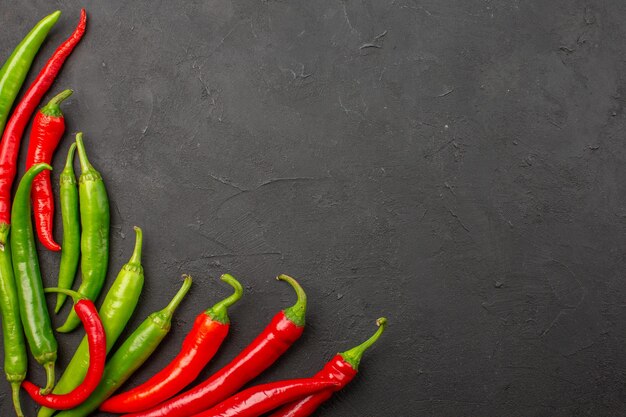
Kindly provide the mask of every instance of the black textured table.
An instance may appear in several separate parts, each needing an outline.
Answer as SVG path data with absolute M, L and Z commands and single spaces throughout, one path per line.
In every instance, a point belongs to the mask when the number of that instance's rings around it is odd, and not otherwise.
M 151 312 L 162 307 L 179 286 L 181 273 L 192 274 L 195 283 L 167 339 L 126 387 L 142 382 L 172 358 L 197 313 L 230 293 L 217 277 L 228 271 L 245 283 L 247 295 L 231 310 L 232 334 L 201 379 L 225 364 L 263 328 L 274 313 L 295 301 L 290 287 L 273 279 L 280 272 L 298 277 L 310 296 L 307 331 L 294 348 L 254 383 L 312 375 L 336 352 L 347 349 L 372 334 L 377 316 L 389 317 L 389 331 L 365 356 L 359 377 L 318 412 L 319 416 L 353 417 L 408 416 L 488 417 L 545 416 L 614 416 L 626 414 L 626 238 L 626 161 L 624 101 L 626 73 L 626 2 L 468 0 L 323 1 L 88 2 L 88 31 L 48 96 L 70 86 L 76 93 L 64 106 L 69 131 L 54 162 L 57 178 L 73 133 L 81 129 L 93 164 L 103 173 L 111 197 L 112 239 L 108 286 L 133 249 L 133 224 L 144 228 L 146 285 L 140 303 L 123 339 Z M 81 3 L 74 1 L 1 2 L 0 57 L 2 61 L 37 20 L 58 7 L 64 14 L 36 60 L 36 71 L 76 24 Z M 60 335 L 59 371 L 67 363 L 82 334 Z M 59 255 L 41 252 L 46 285 L 55 284 Z M 0 415 L 12 415 L 6 381 L 0 382 Z M 41 384 L 42 370 L 32 362 L 30 377 Z M 31 417 L 37 410 L 24 394 L 24 408 Z

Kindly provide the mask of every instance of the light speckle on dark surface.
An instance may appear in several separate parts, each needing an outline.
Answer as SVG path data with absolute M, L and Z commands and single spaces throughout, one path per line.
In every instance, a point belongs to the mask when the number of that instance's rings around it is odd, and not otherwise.
M 376 317 L 388 316 L 389 330 L 363 360 L 359 377 L 317 413 L 321 416 L 547 416 L 609 416 L 626 414 L 626 303 L 626 222 L 625 73 L 626 3 L 619 1 L 396 0 L 392 1 L 256 1 L 207 0 L 179 2 L 88 2 L 89 29 L 46 98 L 67 87 L 76 91 L 64 105 L 69 131 L 54 161 L 57 179 L 73 134 L 82 129 L 92 163 L 102 172 L 112 201 L 111 260 L 107 287 L 131 254 L 133 224 L 144 228 L 146 287 L 126 336 L 152 311 L 162 308 L 179 286 L 182 272 L 196 279 L 167 339 L 125 387 L 141 383 L 175 355 L 196 314 L 231 292 L 216 278 L 228 271 L 245 284 L 245 297 L 231 311 L 232 331 L 221 352 L 201 375 L 202 380 L 228 361 L 264 327 L 274 313 L 295 301 L 291 289 L 273 278 L 282 272 L 298 277 L 311 298 L 307 329 L 291 351 L 254 383 L 313 374 L 335 353 L 353 346 L 372 334 Z M 64 13 L 35 62 L 36 71 L 74 27 L 81 3 L 73 0 L 13 2 L 1 0 L 0 61 L 5 58 L 38 19 L 58 7 Z M 47 252 L 40 256 L 46 286 L 54 284 L 60 255 Z M 82 334 L 60 335 L 59 370 L 67 363 Z M 12 415 L 8 397 L 0 395 L 0 415 Z M 29 377 L 41 384 L 41 369 L 32 362 Z M 23 395 L 27 416 L 37 410 Z M 69 306 L 54 321 L 61 324 Z M 9 390 L 0 380 L 0 394 Z

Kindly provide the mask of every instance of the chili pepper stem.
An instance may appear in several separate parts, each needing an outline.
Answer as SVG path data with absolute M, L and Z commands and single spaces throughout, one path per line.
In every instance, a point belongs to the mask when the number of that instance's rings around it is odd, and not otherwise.
M 11 382 L 12 398 L 15 412 L 16 412 L 17 417 L 24 417 L 24 415 L 21 407 L 20 396 L 20 389 L 21 383 L 19 382 Z
M 47 395 L 52 392 L 55 384 L 55 362 L 48 362 L 43 365 L 45 370 L 47 382 L 45 387 L 40 390 L 42 395 Z
M 304 326 L 305 322 L 305 316 L 307 304 L 307 296 L 303 289 L 295 279 L 285 274 L 282 274 L 277 277 L 277 280 L 281 280 L 290 284 L 296 292 L 297 298 L 297 302 L 292 306 L 283 310 L 285 316 L 295 324 L 300 327 Z
M 376 342 L 384 331 L 387 323 L 387 319 L 381 316 L 376 322 L 378 329 L 370 338 L 361 344 L 340 354 L 340 356 L 356 370 L 358 370 L 359 365 L 364 352 Z
M 75 139 L 77 146 L 81 171 L 85 172 L 93 168 L 88 159 L 84 145 L 83 138 L 83 132 L 78 132 Z
M 54 287 L 44 288 L 44 293 L 57 293 L 64 294 L 71 297 L 74 301 L 75 302 L 86 299 L 86 298 L 76 291 Z
M 190 288 L 192 284 L 192 278 L 188 275 L 183 275 L 184 280 L 183 284 L 177 293 L 172 299 L 168 305 L 162 310 L 161 310 L 165 315 L 169 316 L 173 315 L 175 311 L 178 307 L 186 295 Z
M 141 228 L 134 226 L 134 230 L 136 233 L 136 239 L 134 249 L 130 259 L 128 263 L 133 263 L 140 264 L 141 262 L 142 253 L 143 233 Z
M 214 320 L 218 321 L 223 324 L 227 324 L 230 322 L 227 310 L 243 296 L 243 287 L 231 274 L 223 274 L 220 279 L 230 285 L 234 288 L 234 293 L 228 297 L 217 303 L 204 312 Z
M 52 98 L 40 111 L 44 115 L 56 117 L 61 117 L 62 113 L 60 109 L 60 105 L 62 102 L 73 94 L 73 90 L 69 89 L 66 89 Z
M 66 162 L 64 166 L 64 168 L 71 168 L 73 167 L 75 152 L 76 148 L 76 144 L 75 142 L 71 144 L 67 155 Z

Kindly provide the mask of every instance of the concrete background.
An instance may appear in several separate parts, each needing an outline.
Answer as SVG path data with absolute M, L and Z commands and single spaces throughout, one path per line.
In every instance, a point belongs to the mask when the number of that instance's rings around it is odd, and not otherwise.
M 87 2 L 88 31 L 47 97 L 69 86 L 77 92 L 64 106 L 69 131 L 54 162 L 57 178 L 73 133 L 81 129 L 93 164 L 103 173 L 110 194 L 112 218 L 109 285 L 133 248 L 133 225 L 144 227 L 146 287 L 126 336 L 152 311 L 162 307 L 179 286 L 182 272 L 194 276 L 195 286 L 180 310 L 170 335 L 151 359 L 126 386 L 140 383 L 174 357 L 196 314 L 230 293 L 216 278 L 228 271 L 246 284 L 246 297 L 231 310 L 232 332 L 220 353 L 202 375 L 202 380 L 244 348 L 278 310 L 294 302 L 290 288 L 272 279 L 280 272 L 298 277 L 310 296 L 309 325 L 300 342 L 254 383 L 311 375 L 336 352 L 354 346 L 373 332 L 375 318 L 385 314 L 390 324 L 387 333 L 363 360 L 359 377 L 319 411 L 319 416 L 483 416 L 616 416 L 626 414 L 626 280 L 626 228 L 625 65 L 626 5 L 623 1 L 411 0 L 375 1 L 202 1 Z M 0 61 L 5 58 L 38 19 L 57 8 L 65 12 L 36 61 L 30 80 L 76 23 L 81 1 L 15 1 L 0 0 Z M 60 336 L 59 372 L 68 361 L 82 333 Z M 40 253 L 46 286 L 55 283 L 59 254 Z M 0 415 L 12 415 L 4 380 L 0 384 Z M 41 384 L 43 373 L 33 363 L 29 377 Z M 24 394 L 23 404 L 29 416 L 37 410 Z

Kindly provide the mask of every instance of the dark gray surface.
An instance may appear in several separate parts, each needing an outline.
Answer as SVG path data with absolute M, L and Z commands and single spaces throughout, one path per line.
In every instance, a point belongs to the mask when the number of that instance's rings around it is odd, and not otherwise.
M 294 301 L 290 289 L 272 278 L 283 271 L 299 278 L 310 296 L 309 327 L 297 345 L 256 382 L 311 375 L 337 351 L 348 348 L 372 333 L 377 316 L 389 316 L 390 329 L 363 361 L 361 375 L 319 412 L 319 416 L 615 416 L 625 414 L 626 270 L 626 168 L 624 98 L 626 3 L 571 1 L 272 1 L 222 2 L 89 2 L 89 32 L 64 69 L 52 92 L 72 86 L 77 92 L 65 106 L 69 132 L 83 130 L 92 161 L 106 179 L 112 202 L 112 256 L 109 283 L 131 253 L 133 224 L 144 227 L 146 288 L 129 330 L 162 305 L 178 287 L 180 273 L 192 273 L 196 282 L 167 340 L 129 385 L 143 381 L 175 354 L 196 313 L 229 293 L 216 277 L 230 271 L 247 285 L 246 297 L 232 310 L 233 332 L 219 355 L 203 374 L 204 378 L 227 361 L 259 332 L 275 312 Z M 39 17 L 54 9 L 44 0 L 15 5 L 3 0 L 0 33 L 2 60 Z M 77 22 L 79 2 L 54 2 L 65 13 L 36 62 L 38 68 Z M 59 255 L 44 253 L 41 262 L 47 285 L 53 284 Z M 60 369 L 66 363 L 81 335 L 61 336 Z M 57 175 L 70 140 L 69 133 L 55 161 Z M 6 397 L 0 397 L 0 415 L 12 414 Z M 32 365 L 31 379 L 42 383 L 42 372 Z M 36 409 L 24 398 L 29 416 Z

